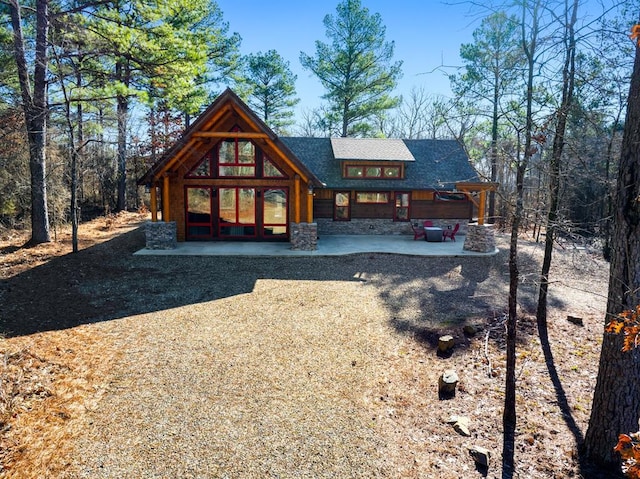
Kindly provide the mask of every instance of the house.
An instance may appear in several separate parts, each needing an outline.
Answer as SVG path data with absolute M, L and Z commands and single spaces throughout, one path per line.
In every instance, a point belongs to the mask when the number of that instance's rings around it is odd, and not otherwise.
M 443 226 L 471 221 L 475 203 L 483 220 L 484 193 L 489 187 L 481 182 L 460 145 L 452 140 L 424 140 L 278 137 L 233 91 L 227 89 L 198 118 L 183 135 L 137 183 L 149 187 L 152 223 L 147 231 L 148 237 L 157 235 L 179 241 L 207 240 L 290 241 L 293 248 L 312 249 L 319 234 L 376 234 L 411 233 L 410 223 L 428 219 Z M 162 221 L 158 221 L 159 203 Z

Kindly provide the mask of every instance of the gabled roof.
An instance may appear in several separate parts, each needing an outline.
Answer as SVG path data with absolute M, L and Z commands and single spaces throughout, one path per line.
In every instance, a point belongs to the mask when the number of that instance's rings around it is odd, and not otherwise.
M 339 160 L 384 161 L 401 161 L 403 162 L 414 161 L 414 157 L 401 139 L 365 138 L 342 138 L 331 138 L 331 143 L 335 159 Z
M 342 161 L 335 157 L 330 138 L 282 137 L 282 141 L 327 187 L 332 189 L 405 190 L 414 189 L 449 190 L 454 188 L 456 182 L 480 182 L 479 177 L 473 168 L 460 144 L 454 140 L 392 140 L 402 142 L 413 158 L 414 162 L 405 162 L 405 179 L 358 179 L 342 178 Z
M 178 141 L 170 148 L 162 156 L 138 181 L 139 185 L 154 183 L 166 172 L 168 172 L 190 155 L 203 154 L 208 142 L 211 138 L 220 138 L 215 129 L 215 125 L 226 115 L 230 114 L 238 117 L 251 126 L 254 132 L 241 132 L 234 134 L 239 137 L 252 138 L 263 140 L 275 150 L 282 154 L 282 158 L 305 180 L 317 186 L 322 185 L 316 176 L 302 163 L 297 158 L 268 126 L 228 87 L 185 131 Z M 230 133 L 225 137 L 233 137 L 234 133 Z
M 285 162 L 306 181 L 315 186 L 337 189 L 384 190 L 451 190 L 459 182 L 477 183 L 481 181 L 469 161 L 462 147 L 454 140 L 421 140 L 285 137 L 279 137 L 231 90 L 227 88 L 190 126 L 181 137 L 138 181 L 139 185 L 157 183 L 165 173 L 171 174 L 186 160 L 205 153 L 211 148 L 210 140 L 236 136 L 264 143 L 277 154 L 277 160 Z M 344 161 L 382 161 L 400 162 L 404 163 L 405 177 L 396 179 L 365 179 L 343 178 L 342 165 Z M 240 120 L 252 130 L 234 133 L 219 130 L 220 123 L 228 122 L 230 117 Z

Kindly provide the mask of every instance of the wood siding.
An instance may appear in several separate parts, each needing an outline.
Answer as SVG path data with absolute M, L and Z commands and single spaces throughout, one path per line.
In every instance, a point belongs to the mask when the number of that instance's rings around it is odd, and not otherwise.
M 449 219 L 472 218 L 474 209 L 472 201 L 450 201 L 434 200 L 434 191 L 411 191 L 410 214 L 411 218 Z M 362 218 L 381 219 L 386 218 L 393 219 L 394 213 L 393 192 L 390 192 L 390 202 L 383 204 L 370 204 L 356 203 L 354 190 L 350 194 L 351 202 L 351 219 Z M 314 194 L 314 218 L 334 218 L 333 190 L 316 190 Z

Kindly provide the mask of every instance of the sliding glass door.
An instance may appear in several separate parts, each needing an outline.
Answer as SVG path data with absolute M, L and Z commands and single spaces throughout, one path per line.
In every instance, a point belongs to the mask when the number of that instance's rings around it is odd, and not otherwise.
M 232 188 L 221 188 L 218 190 L 219 214 L 219 231 L 220 237 L 256 237 L 256 188 L 244 188 L 234 187 Z
M 288 190 L 284 188 L 226 187 L 222 188 L 204 187 L 187 187 L 185 196 L 186 202 L 186 231 L 187 239 L 254 239 L 275 240 L 288 238 Z

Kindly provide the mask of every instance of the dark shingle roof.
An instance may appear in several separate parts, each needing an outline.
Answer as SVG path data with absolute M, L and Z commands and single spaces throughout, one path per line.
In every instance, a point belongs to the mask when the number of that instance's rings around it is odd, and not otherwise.
M 372 179 L 346 179 L 342 177 L 341 160 L 335 159 L 330 138 L 282 137 L 280 139 L 315 175 L 327 187 L 333 189 L 385 190 L 392 189 L 396 190 L 421 189 L 448 190 L 453 189 L 455 182 L 466 181 L 480 181 L 461 146 L 454 140 L 402 140 L 415 159 L 414 162 L 405 163 L 405 179 L 384 180 Z

